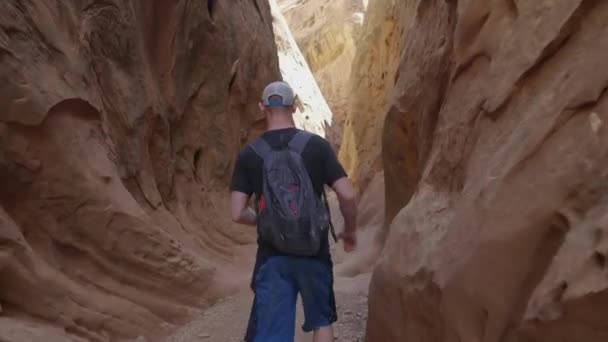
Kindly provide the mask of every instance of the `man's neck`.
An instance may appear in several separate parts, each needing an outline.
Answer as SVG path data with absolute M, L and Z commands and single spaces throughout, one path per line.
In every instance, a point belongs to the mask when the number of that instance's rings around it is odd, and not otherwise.
M 267 131 L 277 130 L 291 128 L 295 128 L 295 123 L 292 121 L 272 121 L 268 123 L 267 127 Z

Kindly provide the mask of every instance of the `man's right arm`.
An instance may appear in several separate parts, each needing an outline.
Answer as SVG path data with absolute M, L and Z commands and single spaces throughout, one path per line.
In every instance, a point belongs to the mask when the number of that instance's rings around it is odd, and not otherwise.
M 256 213 L 246 205 L 253 192 L 250 170 L 247 166 L 248 162 L 244 149 L 239 155 L 236 161 L 230 186 L 231 194 L 231 217 L 234 222 L 247 225 L 256 225 Z

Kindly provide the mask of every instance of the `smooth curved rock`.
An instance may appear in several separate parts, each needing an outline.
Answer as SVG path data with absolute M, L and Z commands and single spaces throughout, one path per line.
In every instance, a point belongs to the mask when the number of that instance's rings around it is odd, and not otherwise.
M 404 1 L 405 15 L 400 19 L 408 24 L 399 70 L 386 77 L 397 78 L 383 136 L 388 212 L 397 213 L 391 225 L 384 251 L 374 272 L 370 290 L 370 308 L 367 341 L 481 341 L 485 342 L 606 341 L 608 285 L 606 274 L 606 211 L 608 207 L 608 134 L 605 123 L 608 118 L 608 72 L 604 66 L 608 56 L 608 3 L 601 1 L 413 1 Z
M 0 253 L 0 340 L 39 340 L 40 333 L 63 342 L 61 334 L 90 341 L 116 341 L 141 335 L 150 341 L 159 340 L 171 325 L 180 323 L 219 296 L 232 289 L 226 264 L 237 258 L 241 244 L 254 242 L 254 233 L 228 223 L 226 190 L 232 158 L 243 144 L 263 128 L 264 122 L 255 105 L 264 84 L 280 78 L 269 5 L 264 1 L 212 1 L 206 2 L 172 1 L 49 1 L 43 2 L 5 1 L 0 6 L 0 73 L 4 82 L 0 87 Z M 11 328 L 17 324 L 30 327 L 20 334 Z

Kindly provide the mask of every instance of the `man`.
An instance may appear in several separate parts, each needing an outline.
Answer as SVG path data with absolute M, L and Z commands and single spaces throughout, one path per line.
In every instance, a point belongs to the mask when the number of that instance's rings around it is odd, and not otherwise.
M 246 205 L 253 194 L 258 198 L 264 193 L 264 159 L 252 145 L 248 145 L 238 155 L 231 183 L 232 218 L 234 222 L 258 227 L 258 248 L 252 280 L 252 286 L 255 296 L 246 337 L 247 342 L 288 342 L 294 339 L 297 294 L 301 295 L 304 308 L 305 320 L 302 329 L 306 332 L 314 331 L 314 342 L 330 342 L 334 340 L 332 325 L 337 319 L 333 286 L 333 266 L 329 250 L 329 234 L 322 234 L 319 252 L 312 256 L 298 256 L 282 252 L 259 236 L 258 213 Z M 356 207 L 354 190 L 329 143 L 318 135 L 310 135 L 300 154 L 316 196 L 321 198 L 326 184 L 336 192 L 345 223 L 344 230 L 338 237 L 343 241 L 345 251 L 350 252 L 356 247 Z M 273 150 L 279 149 L 303 131 L 296 129 L 293 118 L 296 109 L 294 92 L 286 82 L 273 82 L 265 88 L 258 108 L 266 114 L 267 130 L 260 138 Z

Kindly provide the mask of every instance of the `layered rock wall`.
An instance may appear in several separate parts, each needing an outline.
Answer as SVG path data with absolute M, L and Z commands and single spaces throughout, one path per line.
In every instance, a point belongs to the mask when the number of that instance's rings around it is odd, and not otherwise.
M 262 129 L 265 122 L 255 106 L 264 84 L 280 78 L 269 6 L 266 1 L 73 1 L 5 1 L 0 4 L 0 72 L 3 82 L 0 88 L 0 246 L 0 339 L 13 341 L 58 340 L 117 341 L 141 335 L 151 341 L 161 337 L 165 330 L 189 316 L 194 308 L 202 308 L 230 287 L 223 274 L 241 244 L 254 241 L 252 232 L 229 224 L 226 188 L 233 160 L 241 145 Z
M 386 77 L 396 80 L 382 138 L 388 213 L 395 214 L 383 253 L 372 277 L 367 341 L 540 341 L 605 341 L 608 288 L 606 273 L 608 188 L 608 131 L 605 124 L 608 119 L 608 70 L 603 66 L 608 58 L 608 3 L 604 1 L 471 1 L 409 0 L 403 2 L 406 31 L 398 69 Z

